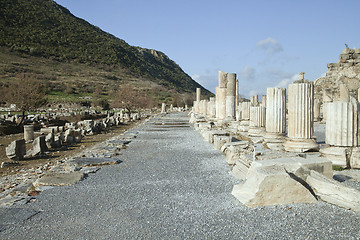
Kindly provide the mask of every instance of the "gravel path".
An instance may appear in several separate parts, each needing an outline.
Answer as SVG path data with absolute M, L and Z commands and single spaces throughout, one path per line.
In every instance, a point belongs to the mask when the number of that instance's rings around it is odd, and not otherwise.
M 28 213 L 32 210 L 41 211 L 23 221 L 19 221 L 10 225 L 0 233 L 0 239 L 208 239 L 360 239 L 360 214 L 320 202 L 313 205 L 303 204 L 248 208 L 237 201 L 231 194 L 232 186 L 239 182 L 229 174 L 229 169 L 221 152 L 213 149 L 213 146 L 203 141 L 200 135 L 187 124 L 188 119 L 185 113 L 175 113 L 155 118 L 131 130 L 138 135 L 118 157 L 124 162 L 117 165 L 105 166 L 76 185 L 65 187 L 58 187 L 44 191 L 37 197 L 37 201 L 20 207 Z

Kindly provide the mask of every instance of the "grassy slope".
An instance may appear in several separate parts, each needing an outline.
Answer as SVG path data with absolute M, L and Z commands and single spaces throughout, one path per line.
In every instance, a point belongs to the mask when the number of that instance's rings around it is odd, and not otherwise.
M 164 54 L 158 51 L 134 47 L 106 32 L 74 16 L 66 9 L 50 0 L 0 0 L 0 46 L 5 46 L 16 52 L 31 55 L 40 59 L 31 58 L 31 61 L 21 60 L 23 65 L 14 65 L 14 62 L 2 68 L 0 74 L 5 75 L 17 72 L 22 69 L 26 71 L 28 68 L 50 82 L 65 81 L 69 82 L 76 81 L 86 85 L 83 81 L 89 81 L 88 85 L 97 84 L 101 82 L 111 80 L 117 84 L 121 84 L 125 81 L 151 81 L 182 93 L 193 93 L 196 87 L 201 87 L 204 94 L 212 95 L 193 80 L 173 61 Z M 32 65 L 33 60 L 39 64 L 45 62 L 46 68 L 38 65 L 39 69 L 35 69 Z M 49 62 L 43 58 L 54 59 L 53 63 Z

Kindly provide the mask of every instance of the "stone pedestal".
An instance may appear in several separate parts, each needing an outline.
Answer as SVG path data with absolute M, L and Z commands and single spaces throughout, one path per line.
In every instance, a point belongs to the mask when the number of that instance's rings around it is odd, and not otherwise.
M 235 120 L 236 100 L 236 74 L 234 73 L 229 73 L 228 75 L 227 73 L 227 78 L 226 97 L 226 119 L 232 121 L 230 120 Z
M 313 119 L 314 89 L 312 83 L 297 83 L 289 85 L 288 106 L 288 140 L 284 143 L 284 147 L 285 151 L 294 152 L 318 151 L 319 148 L 317 143 L 313 138 Z
M 286 123 L 286 88 L 267 88 L 266 120 L 266 133 L 264 139 L 265 142 L 270 149 L 277 150 L 283 150 L 283 142 L 285 141 Z
M 352 157 L 352 151 L 353 147 L 359 146 L 359 110 L 360 106 L 359 103 L 354 100 L 351 102 L 332 102 L 327 104 L 327 111 L 326 133 L 325 131 L 326 137 L 325 142 L 331 146 L 321 149 L 322 156 L 326 157 L 334 163 L 332 164 L 346 167 L 350 167 L 350 158 L 356 159 L 355 154 Z
M 264 136 L 265 130 L 266 108 L 265 108 L 261 106 L 256 106 L 258 107 L 250 107 L 250 122 L 248 134 L 253 137 L 259 137 Z
M 24 138 L 26 142 L 30 142 L 34 141 L 34 126 L 32 125 L 24 125 Z

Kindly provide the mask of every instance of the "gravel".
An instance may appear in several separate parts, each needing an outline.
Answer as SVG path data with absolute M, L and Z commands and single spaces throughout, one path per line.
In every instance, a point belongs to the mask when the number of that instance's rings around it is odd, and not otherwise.
M 312 205 L 304 204 L 281 205 L 277 206 L 248 208 L 237 201 L 231 194 L 232 186 L 240 182 L 229 174 L 229 168 L 222 153 L 216 150 L 187 124 L 188 118 L 185 113 L 174 113 L 157 117 L 133 129 L 128 133 L 137 135 L 126 149 L 121 150 L 117 157 L 123 162 L 117 165 L 105 166 L 79 183 L 72 186 L 57 187 L 44 191 L 37 197 L 37 201 L 22 206 L 22 208 L 37 212 L 37 214 L 0 229 L 0 239 L 360 239 L 360 213 L 354 212 L 321 202 Z

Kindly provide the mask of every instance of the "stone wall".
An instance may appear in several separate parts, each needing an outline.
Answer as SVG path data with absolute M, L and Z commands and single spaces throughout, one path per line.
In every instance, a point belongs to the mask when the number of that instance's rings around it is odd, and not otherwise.
M 332 101 L 336 101 L 339 97 L 340 84 L 345 84 L 350 91 L 350 95 L 357 99 L 358 92 L 357 91 L 360 87 L 360 49 L 353 49 L 347 48 L 342 51 L 339 57 L 338 63 L 329 63 L 327 66 L 328 70 L 325 77 L 321 77 L 315 81 L 315 99 L 319 99 L 321 103 L 323 100 L 323 95 L 327 95 L 325 97 Z

